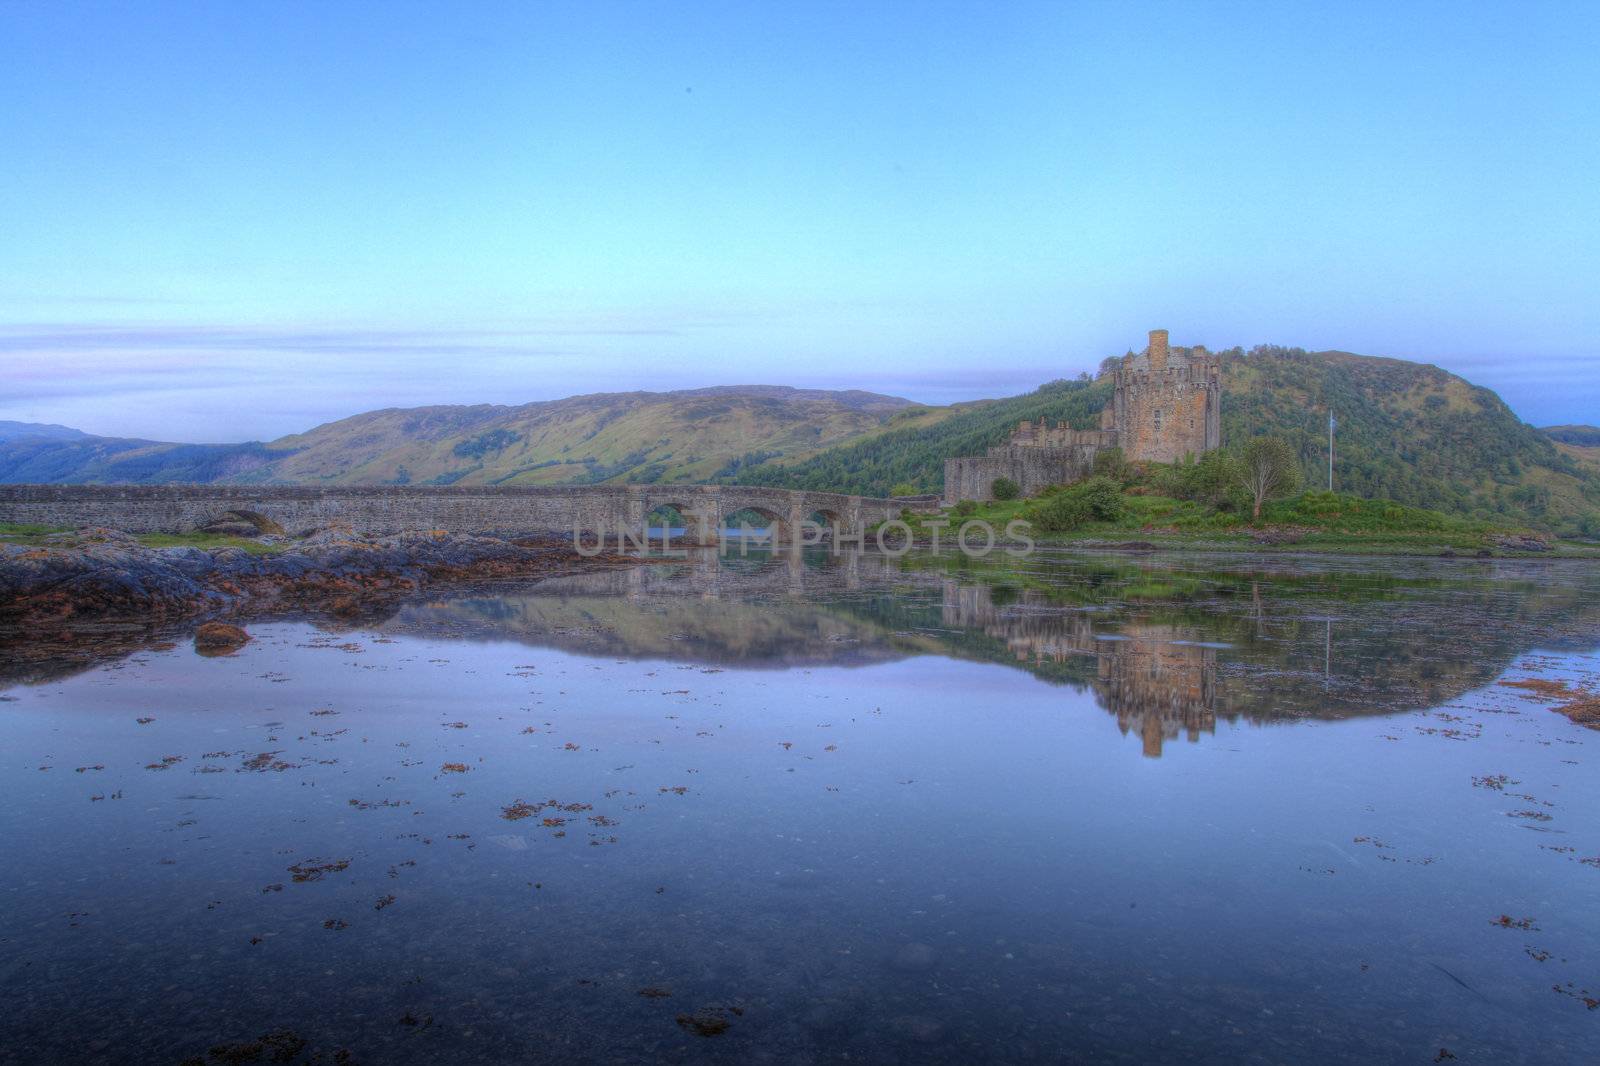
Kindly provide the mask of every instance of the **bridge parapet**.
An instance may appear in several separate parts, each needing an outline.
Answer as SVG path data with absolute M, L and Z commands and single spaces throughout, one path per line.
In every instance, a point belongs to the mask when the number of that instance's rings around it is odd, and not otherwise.
M 804 521 L 819 514 L 826 524 L 854 530 L 896 517 L 909 504 L 901 500 L 750 486 L 694 485 L 526 486 L 269 486 L 176 484 L 172 485 L 0 485 L 0 522 L 65 527 L 105 526 L 135 533 L 180 533 L 193 531 L 232 513 L 251 512 L 294 533 L 342 522 L 359 532 L 381 535 L 412 529 L 444 529 L 465 533 L 643 534 L 649 514 L 668 505 L 696 518 L 694 540 L 712 544 L 728 516 L 750 509 L 770 522 L 780 540 L 792 540 Z

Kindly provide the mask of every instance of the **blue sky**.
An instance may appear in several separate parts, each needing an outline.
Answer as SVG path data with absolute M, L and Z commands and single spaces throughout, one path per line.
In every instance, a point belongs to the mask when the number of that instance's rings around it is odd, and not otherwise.
M 1431 361 L 1498 390 L 1530 422 L 1600 421 L 1600 9 L 1591 4 L 697 4 L 5 3 L 0 18 L 0 418 L 62 422 L 92 431 L 194 440 L 268 438 L 372 407 L 443 402 L 522 402 L 583 392 L 752 382 L 874 389 L 932 402 L 1014 393 L 1091 367 L 1162 325 L 1177 343 L 1302 345 Z

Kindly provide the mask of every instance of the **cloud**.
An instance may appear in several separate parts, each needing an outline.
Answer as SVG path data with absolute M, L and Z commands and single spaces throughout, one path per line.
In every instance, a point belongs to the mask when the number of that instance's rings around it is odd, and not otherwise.
M 133 322 L 34 322 L 0 325 L 0 417 L 36 421 L 70 420 L 88 432 L 181 439 L 271 438 L 373 408 L 446 403 L 519 403 L 579 393 L 654 386 L 658 378 L 701 371 L 691 384 L 719 384 L 714 366 L 685 356 L 705 334 L 733 320 L 688 314 L 675 316 L 597 315 L 472 327 L 252 326 Z
M 158 325 L 85 325 L 48 323 L 0 327 L 0 351 L 26 352 L 114 350 L 123 352 L 188 350 L 285 351 L 347 351 L 396 354 L 425 352 L 508 351 L 524 350 L 528 339 L 562 337 L 680 336 L 681 329 L 661 327 L 583 326 L 504 329 L 301 329 Z

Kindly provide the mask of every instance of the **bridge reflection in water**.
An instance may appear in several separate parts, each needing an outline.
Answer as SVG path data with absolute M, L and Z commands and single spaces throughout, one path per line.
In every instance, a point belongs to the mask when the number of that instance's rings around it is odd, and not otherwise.
M 1350 561 L 1236 557 L 1224 560 L 1039 553 L 1025 560 L 914 553 L 898 559 L 874 552 L 748 548 L 726 543 L 718 550 L 691 549 L 682 557 L 539 581 L 434 589 L 349 619 L 311 618 L 326 631 L 409 633 L 437 639 L 514 642 L 595 657 L 641 659 L 764 670 L 867 666 L 926 656 L 1002 665 L 1093 698 L 1153 758 L 1175 739 L 1202 740 L 1224 722 L 1256 725 L 1406 712 L 1439 706 L 1496 679 L 1517 657 L 1533 648 L 1592 650 L 1600 629 L 1600 599 L 1589 570 L 1507 562 L 1487 568 L 1418 560 Z M 74 642 L 52 632 L 27 645 L 0 649 L 0 686 L 53 681 L 186 634 L 170 628 L 139 632 L 102 632 Z
M 1450 570 L 1442 579 L 1422 564 L 1400 563 L 1381 573 L 1342 572 L 1336 564 L 1260 560 L 1201 569 L 1189 564 L 1122 557 L 1035 557 L 1025 563 L 911 556 L 898 560 L 870 553 L 692 551 L 691 558 L 405 604 L 389 624 L 392 628 L 467 638 L 510 639 L 593 655 L 717 664 L 749 669 L 866 665 L 927 654 L 1007 665 L 1091 695 L 1154 758 L 1174 739 L 1200 740 L 1224 721 L 1257 724 L 1402 712 L 1439 705 L 1494 679 L 1519 654 L 1566 631 L 1594 631 L 1600 612 L 1576 587 L 1555 582 L 1504 596 L 1504 587 Z
M 1217 649 L 1201 642 L 1202 635 L 1174 625 L 1108 618 L 1107 614 L 1051 609 L 1027 602 L 995 605 L 992 587 L 951 577 L 903 570 L 891 559 L 872 553 L 808 554 L 785 552 L 738 557 L 699 553 L 682 562 L 563 578 L 491 601 L 453 599 L 402 611 L 405 626 L 434 632 L 447 620 L 458 633 L 463 615 L 482 610 L 493 616 L 485 631 L 576 651 L 627 657 L 703 661 L 758 668 L 867 664 L 931 653 L 1009 662 L 1054 678 L 1066 673 L 1116 717 L 1120 730 L 1139 734 L 1145 755 L 1159 758 L 1165 741 L 1184 734 L 1192 741 L 1216 729 Z M 886 614 L 878 597 L 895 584 L 898 606 Z M 695 601 L 718 601 L 708 613 Z M 974 646 L 978 635 L 992 639 L 989 646 Z

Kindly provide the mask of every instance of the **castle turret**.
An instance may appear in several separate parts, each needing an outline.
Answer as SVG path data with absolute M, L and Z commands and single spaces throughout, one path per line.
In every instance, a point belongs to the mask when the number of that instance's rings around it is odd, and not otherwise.
M 1150 370 L 1154 372 L 1161 372 L 1167 370 L 1169 350 L 1169 338 L 1168 331 L 1164 329 L 1154 329 L 1149 331 L 1148 353 Z

